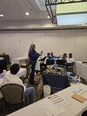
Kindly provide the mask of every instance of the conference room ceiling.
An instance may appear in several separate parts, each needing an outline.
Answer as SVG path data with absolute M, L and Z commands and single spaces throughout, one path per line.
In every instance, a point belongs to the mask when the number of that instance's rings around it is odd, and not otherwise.
M 34 27 L 31 25 L 35 25 L 35 23 L 37 28 L 39 24 L 39 28 L 45 26 L 47 27 L 48 25 L 46 24 L 52 25 L 48 27 L 58 27 L 58 25 L 56 24 L 52 24 L 50 19 L 48 18 L 48 14 L 45 7 L 45 0 L 0 0 L 0 16 L 1 14 L 0 19 L 0 29 L 11 28 L 26 28 L 27 25 L 27 28 Z M 26 12 L 30 13 L 28 14 L 30 15 L 25 15 Z M 22 26 L 22 27 L 19 27 L 19 25 Z M 26 27 L 23 27 L 24 25 Z
M 1 17 L 0 16 L 0 21 L 3 20 L 34 20 L 38 19 L 42 20 L 47 19 L 48 14 L 47 13 L 45 9 L 45 6 L 43 1 L 45 0 L 0 0 L 0 14 L 2 14 L 5 16 Z M 39 1 L 40 5 L 42 8 L 42 9 L 39 8 L 37 3 L 35 2 L 38 1 Z M 27 16 L 26 17 L 25 12 L 29 12 L 29 15 Z

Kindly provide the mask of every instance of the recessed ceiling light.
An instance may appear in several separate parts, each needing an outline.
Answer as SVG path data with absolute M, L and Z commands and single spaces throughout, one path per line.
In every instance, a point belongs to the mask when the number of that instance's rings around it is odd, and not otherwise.
M 4 17 L 4 15 L 2 14 L 0 14 L 0 17 Z
M 47 16 L 47 18 L 50 18 L 50 16 Z
M 29 12 L 24 13 L 28 16 L 29 14 Z

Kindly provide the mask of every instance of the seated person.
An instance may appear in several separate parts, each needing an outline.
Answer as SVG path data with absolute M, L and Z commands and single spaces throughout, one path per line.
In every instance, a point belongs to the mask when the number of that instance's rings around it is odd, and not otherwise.
M 52 51 L 50 54 L 51 59 L 52 58 L 54 58 L 55 57 Z
M 67 60 L 67 63 L 73 63 L 74 62 L 74 58 L 72 57 L 72 53 L 69 53 L 69 57 L 65 60 Z
M 52 51 L 50 54 L 50 57 L 54 60 L 56 60 L 60 57 L 59 56 L 55 56 Z
M 51 58 L 50 53 L 47 53 L 47 55 L 45 59 L 44 64 L 46 64 L 46 61 Z
M 66 67 L 67 71 L 72 72 L 73 72 L 73 68 L 74 62 L 75 62 L 73 56 L 72 58 L 72 53 L 69 53 L 69 57 L 65 60 L 67 60 Z
M 65 52 L 62 57 L 63 60 L 66 60 L 67 58 L 67 54 Z
M 40 63 L 40 69 L 41 73 L 45 71 L 47 67 L 46 62 L 50 57 L 51 59 L 50 54 L 51 53 L 47 53 L 47 57 L 46 55 L 43 59 L 40 60 L 42 61 L 44 61 Z
M 30 87 L 26 88 L 22 81 L 18 76 L 17 74 L 19 70 L 20 69 L 18 64 L 14 63 L 16 64 L 11 65 L 10 68 L 10 72 L 6 72 L 5 77 L 3 81 L 3 84 L 8 84 L 12 83 L 20 85 L 24 87 L 24 92 L 23 96 L 25 97 L 29 97 L 29 102 L 30 104 L 34 102 L 35 95 L 35 91 L 34 87 Z

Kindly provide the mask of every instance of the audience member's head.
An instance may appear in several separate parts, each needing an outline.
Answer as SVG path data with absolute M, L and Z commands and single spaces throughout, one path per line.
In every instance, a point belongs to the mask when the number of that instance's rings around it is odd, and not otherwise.
M 47 53 L 47 57 L 50 57 L 50 53 Z
M 53 52 L 50 53 L 51 57 L 55 56 L 54 55 Z
M 51 52 L 51 55 L 53 55 L 53 52 Z
M 68 54 L 64 53 L 62 58 L 65 60 L 66 60 L 67 56 L 67 55 Z
M 10 73 L 13 74 L 17 74 L 20 68 L 18 64 L 16 62 L 14 65 L 13 63 L 10 67 Z
M 69 58 L 72 58 L 72 53 L 69 53 Z

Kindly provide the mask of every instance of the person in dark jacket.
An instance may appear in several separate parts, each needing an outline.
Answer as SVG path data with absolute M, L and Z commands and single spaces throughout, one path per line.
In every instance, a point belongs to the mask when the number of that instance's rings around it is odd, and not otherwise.
M 28 55 L 30 63 L 31 65 L 32 63 L 32 70 L 30 76 L 30 81 L 29 79 L 30 84 L 34 84 L 34 76 L 36 63 L 38 58 L 41 54 L 35 51 L 36 46 L 34 45 L 36 44 L 31 44 L 29 50 Z

